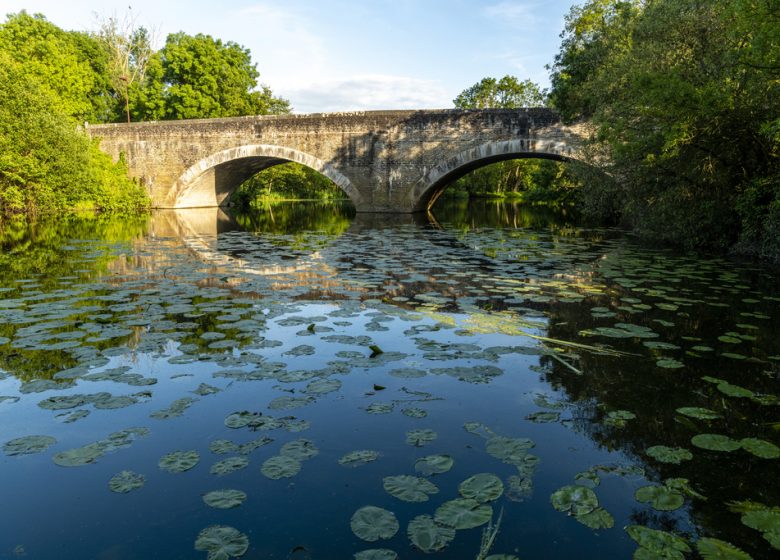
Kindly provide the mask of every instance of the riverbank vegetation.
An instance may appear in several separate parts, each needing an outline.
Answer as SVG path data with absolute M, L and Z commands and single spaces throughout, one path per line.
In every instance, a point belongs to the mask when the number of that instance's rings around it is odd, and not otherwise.
M 268 87 L 257 84 L 259 75 L 247 48 L 204 35 L 170 34 L 161 50 L 154 52 L 148 31 L 109 18 L 93 33 L 64 31 L 41 16 L 21 13 L 9 15 L 0 26 L 0 218 L 89 210 L 129 212 L 148 207 L 148 198 L 143 187 L 129 178 L 123 161 L 113 162 L 83 130 L 83 124 L 126 121 L 222 117 L 290 112 L 288 101 L 274 96 Z
M 551 104 L 568 120 L 587 119 L 595 126 L 589 162 L 607 173 L 589 175 L 578 193 L 579 204 L 586 215 L 627 225 L 646 238 L 693 248 L 728 250 L 780 261 L 780 4 L 770 0 L 721 0 L 710 2 L 691 0 L 589 0 L 568 14 L 560 50 L 552 66 Z
M 325 176 L 310 168 L 294 162 L 290 162 L 263 170 L 249 179 L 241 185 L 231 197 L 231 204 L 243 210 L 247 210 L 278 202 L 310 200 L 328 201 L 347 199 L 346 195 L 338 186 Z
M 147 205 L 145 191 L 128 177 L 123 163 L 113 163 L 79 127 L 78 123 L 104 115 L 107 108 L 101 95 L 104 85 L 99 69 L 101 61 L 95 44 L 84 34 L 64 32 L 43 19 L 22 14 L 10 17 L 0 28 L 0 217 L 21 214 L 28 215 L 77 209 L 134 210 Z

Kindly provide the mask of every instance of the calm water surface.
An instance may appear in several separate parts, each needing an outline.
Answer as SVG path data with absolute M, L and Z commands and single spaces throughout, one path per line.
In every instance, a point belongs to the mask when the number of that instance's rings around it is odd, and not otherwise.
M 61 559 L 229 558 L 264 559 L 520 558 L 524 559 L 700 557 L 748 558 L 778 557 L 780 536 L 780 358 L 780 295 L 777 271 L 750 264 L 642 247 L 616 230 L 576 228 L 567 217 L 503 205 L 453 205 L 440 208 L 432 221 L 419 217 L 353 215 L 337 206 L 289 206 L 234 218 L 216 210 L 158 212 L 148 219 L 65 220 L 29 228 L 7 228 L 0 237 L 0 471 L 2 486 L 0 558 Z

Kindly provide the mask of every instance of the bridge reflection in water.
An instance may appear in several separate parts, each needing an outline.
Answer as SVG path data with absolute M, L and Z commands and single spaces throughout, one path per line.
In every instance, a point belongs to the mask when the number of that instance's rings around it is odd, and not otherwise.
M 285 225 L 282 219 L 276 232 L 252 231 L 252 220 L 241 220 L 218 207 L 192 209 L 158 210 L 153 213 L 149 228 L 149 236 L 166 241 L 172 252 L 185 250 L 203 264 L 204 277 L 198 284 L 233 288 L 250 297 L 254 292 L 251 286 L 255 281 L 276 291 L 296 289 L 300 299 L 338 300 L 348 298 L 413 298 L 419 294 L 438 291 L 455 306 L 458 300 L 482 292 L 487 278 L 537 285 L 535 274 L 523 274 L 526 267 L 533 273 L 542 255 L 526 254 L 527 264 L 515 261 L 509 268 L 481 246 L 471 244 L 458 228 L 441 226 L 433 215 L 423 213 L 402 215 L 362 213 L 339 221 L 336 227 L 302 230 L 295 224 Z M 144 267 L 154 276 L 170 265 L 169 257 L 158 250 L 152 253 L 136 252 L 136 266 Z M 590 275 L 578 273 L 578 265 L 592 262 L 597 256 L 584 254 L 559 271 L 556 281 L 567 280 L 589 284 Z M 510 226 L 513 235 L 532 236 L 529 240 L 536 253 L 549 244 L 539 241 L 538 232 Z M 390 269 L 381 271 L 382 280 L 378 283 L 363 280 L 376 267 Z M 518 216 L 510 213 L 497 218 L 517 224 Z M 499 310 L 508 306 L 498 297 L 491 308 Z M 473 270 L 476 265 L 480 274 L 462 274 L 463 270 Z M 564 226 L 558 232 L 573 233 Z

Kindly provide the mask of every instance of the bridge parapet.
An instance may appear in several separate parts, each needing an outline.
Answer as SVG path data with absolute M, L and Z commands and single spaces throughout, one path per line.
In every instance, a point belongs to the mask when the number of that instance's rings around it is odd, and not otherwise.
M 156 208 L 206 207 L 223 205 L 242 182 L 263 169 L 291 160 L 319 171 L 334 181 L 352 200 L 359 212 L 411 212 L 425 209 L 447 182 L 472 169 L 491 162 L 520 157 L 541 157 L 566 160 L 579 158 L 584 132 L 583 126 L 564 126 L 555 111 L 543 108 L 508 110 L 466 110 L 381 111 L 169 121 L 88 126 L 91 136 L 100 138 L 101 148 L 115 158 L 124 157 L 132 174 L 146 186 Z

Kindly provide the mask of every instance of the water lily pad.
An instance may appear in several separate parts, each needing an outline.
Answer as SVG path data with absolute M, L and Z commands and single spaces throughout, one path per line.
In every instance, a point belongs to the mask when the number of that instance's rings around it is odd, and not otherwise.
M 683 495 L 671 489 L 664 486 L 655 486 L 649 485 L 637 489 L 635 493 L 635 499 L 642 503 L 650 503 L 653 508 L 659 511 L 672 511 L 681 507 L 684 503 L 684 499 Z
M 761 509 L 759 510 L 749 511 L 742 515 L 741 520 L 743 524 L 753 529 L 763 532 L 780 532 L 780 510 Z
M 751 556 L 728 542 L 713 538 L 705 537 L 696 542 L 697 549 L 704 560 L 752 560 Z
M 692 552 L 684 539 L 670 533 L 638 525 L 632 525 L 625 528 L 628 534 L 645 552 L 643 558 L 661 558 L 673 560 L 684 560 L 683 553 Z M 634 558 L 637 558 L 636 553 Z
M 248 549 L 249 545 L 249 540 L 247 536 L 236 529 L 228 526 L 215 525 L 203 529 L 199 534 L 195 542 L 195 550 L 208 552 L 207 560 L 228 560 L 232 557 L 239 557 L 244 555 Z
M 684 363 L 674 359 L 670 358 L 664 358 L 657 360 L 656 365 L 658 367 L 666 369 L 678 369 L 684 367 Z
M 113 476 L 109 481 L 108 485 L 111 491 L 118 493 L 126 493 L 144 486 L 146 479 L 144 475 L 130 471 L 125 470 Z
M 552 494 L 550 500 L 554 508 L 559 511 L 576 515 L 583 515 L 589 513 L 598 507 L 598 499 L 595 493 L 589 488 L 577 485 L 570 485 L 561 488 Z
M 265 436 L 260 437 L 240 445 L 237 450 L 239 454 L 244 455 L 248 455 L 257 449 L 273 442 L 274 441 L 272 438 Z
M 623 323 L 618 323 L 613 327 L 598 327 L 587 331 L 583 331 L 583 334 L 604 336 L 611 338 L 655 338 L 659 336 L 650 329 L 639 325 Z
M 391 403 L 373 403 L 366 407 L 365 411 L 371 414 L 387 414 L 392 412 L 395 406 Z
M 603 529 L 608 529 L 614 527 L 614 517 L 607 511 L 600 507 L 598 507 L 587 513 L 574 516 L 576 520 L 586 526 L 594 530 Z
M 694 490 L 690 483 L 689 479 L 685 478 L 668 478 L 664 480 L 664 486 L 687 496 L 696 498 L 706 500 L 706 497 Z
M 299 461 L 307 460 L 319 454 L 319 451 L 312 441 L 307 439 L 302 438 L 287 443 L 283 445 L 280 451 L 280 455 L 290 457 Z
M 340 458 L 338 462 L 343 466 L 350 467 L 357 467 L 368 463 L 377 460 L 380 455 L 377 451 L 369 450 L 357 450 L 346 454 Z
M 635 414 L 629 411 L 625 410 L 619 410 L 615 411 L 610 411 L 604 421 L 604 425 L 616 427 L 625 427 L 627 421 L 632 420 L 636 418 Z
M 228 428 L 239 429 L 248 426 L 259 418 L 261 414 L 256 412 L 244 411 L 232 413 L 226 417 L 224 423 Z
M 203 495 L 203 500 L 208 506 L 219 509 L 228 509 L 240 506 L 245 501 L 247 497 L 246 493 L 242 491 L 233 489 L 223 489 L 209 492 Z
M 387 510 L 373 506 L 366 506 L 357 510 L 353 515 L 350 523 L 353 533 L 361 539 L 371 542 L 381 539 L 388 539 L 393 537 L 397 532 L 399 528 L 399 524 L 394 514 Z
M 212 453 L 217 454 L 222 454 L 233 453 L 238 450 L 238 445 L 233 442 L 229 440 L 223 439 L 212 441 L 209 445 L 209 449 Z
M 431 553 L 444 549 L 454 538 L 456 533 L 455 529 L 438 523 L 429 515 L 421 515 L 414 518 L 409 524 L 407 530 L 407 534 L 412 543 L 419 549 L 426 553 Z
M 740 449 L 741 445 L 739 441 L 734 440 L 730 437 L 718 434 L 699 434 L 691 438 L 691 443 L 696 446 L 706 450 L 731 452 Z
M 459 485 L 459 492 L 465 498 L 470 498 L 482 503 L 492 501 L 497 499 L 502 495 L 504 488 L 502 481 L 496 476 L 490 473 L 481 473 L 468 478 Z
M 150 413 L 150 417 L 161 420 L 168 419 L 181 416 L 197 399 L 189 397 L 185 397 L 176 400 L 169 405 L 169 407 Z
M 428 501 L 430 495 L 438 493 L 438 488 L 431 482 L 424 478 L 406 475 L 389 476 L 383 479 L 383 486 L 386 492 L 395 497 L 403 501 L 410 502 L 423 502 Z
M 307 345 L 299 345 L 285 352 L 284 351 L 284 355 L 297 356 L 307 356 L 315 354 L 316 350 L 313 346 Z
M 89 410 L 73 410 L 73 411 L 57 415 L 57 419 L 60 420 L 66 424 L 71 424 L 80 420 L 89 416 Z
M 200 458 L 198 453 L 194 450 L 188 451 L 176 451 L 165 455 L 158 461 L 158 467 L 171 473 L 181 473 L 189 470 L 195 467 L 198 463 Z
M 409 431 L 406 434 L 406 443 L 417 447 L 425 445 L 433 441 L 437 438 L 437 433 L 430 429 L 418 429 Z
M 430 455 L 418 459 L 415 463 L 415 470 L 420 473 L 426 476 L 444 473 L 448 471 L 452 468 L 454 461 L 452 457 L 448 455 Z
M 679 464 L 684 461 L 690 460 L 693 458 L 693 454 L 685 448 L 673 448 L 661 445 L 657 446 L 652 446 L 646 450 L 647 455 L 661 462 L 672 464 Z
M 269 403 L 268 408 L 272 410 L 289 410 L 299 408 L 308 405 L 315 400 L 311 397 L 298 397 L 282 396 L 274 399 Z
M 744 438 L 739 441 L 742 448 L 755 456 L 766 459 L 773 459 L 780 458 L 780 448 L 772 443 L 765 440 L 754 438 Z
M 727 335 L 723 335 L 718 337 L 718 340 L 725 343 L 732 344 L 738 344 L 742 342 L 743 341 L 739 338 L 732 336 Z
M 301 468 L 301 462 L 292 457 L 279 455 L 272 457 L 266 460 L 261 467 L 261 471 L 264 476 L 273 479 L 289 478 L 294 476 L 300 472 Z
M 218 388 L 204 383 L 200 383 L 200 385 L 192 392 L 201 396 L 206 396 L 217 393 L 222 390 Z
M 427 417 L 428 413 L 423 409 L 415 407 L 411 407 L 407 408 L 403 408 L 401 412 L 406 416 L 413 418 L 423 418 Z
M 526 438 L 513 438 L 501 436 L 494 436 L 487 440 L 486 445 L 486 450 L 488 454 L 509 464 L 517 464 L 523 461 L 528 454 L 529 450 L 534 447 L 534 442 Z
M 717 413 L 709 409 L 700 407 L 683 407 L 676 409 L 676 413 L 677 412 L 686 416 L 698 419 L 707 420 L 712 420 L 719 419 L 721 416 Z
M 354 554 L 354 560 L 397 560 L 398 556 L 396 552 L 389 549 L 368 549 Z
M 398 368 L 390 371 L 389 375 L 400 378 L 418 378 L 426 376 L 426 371 L 414 368 Z
M 755 396 L 755 393 L 752 391 L 743 387 L 726 382 L 727 381 L 722 381 L 717 385 L 717 389 L 725 395 L 737 398 L 751 398 Z
M 334 379 L 318 379 L 310 382 L 304 391 L 305 393 L 313 395 L 322 395 L 339 390 L 342 385 L 341 381 Z
M 481 504 L 476 500 L 464 498 L 460 498 L 443 503 L 436 511 L 434 518 L 437 523 L 451 527 L 457 530 L 468 529 L 480 526 L 490 521 L 493 513 L 491 505 Z
M 45 435 L 32 435 L 10 440 L 3 445 L 3 452 L 7 455 L 11 456 L 40 453 L 44 451 L 57 442 L 54 437 Z
M 222 476 L 242 469 L 248 466 L 250 461 L 245 457 L 229 457 L 213 464 L 210 469 L 210 473 L 218 476 Z

